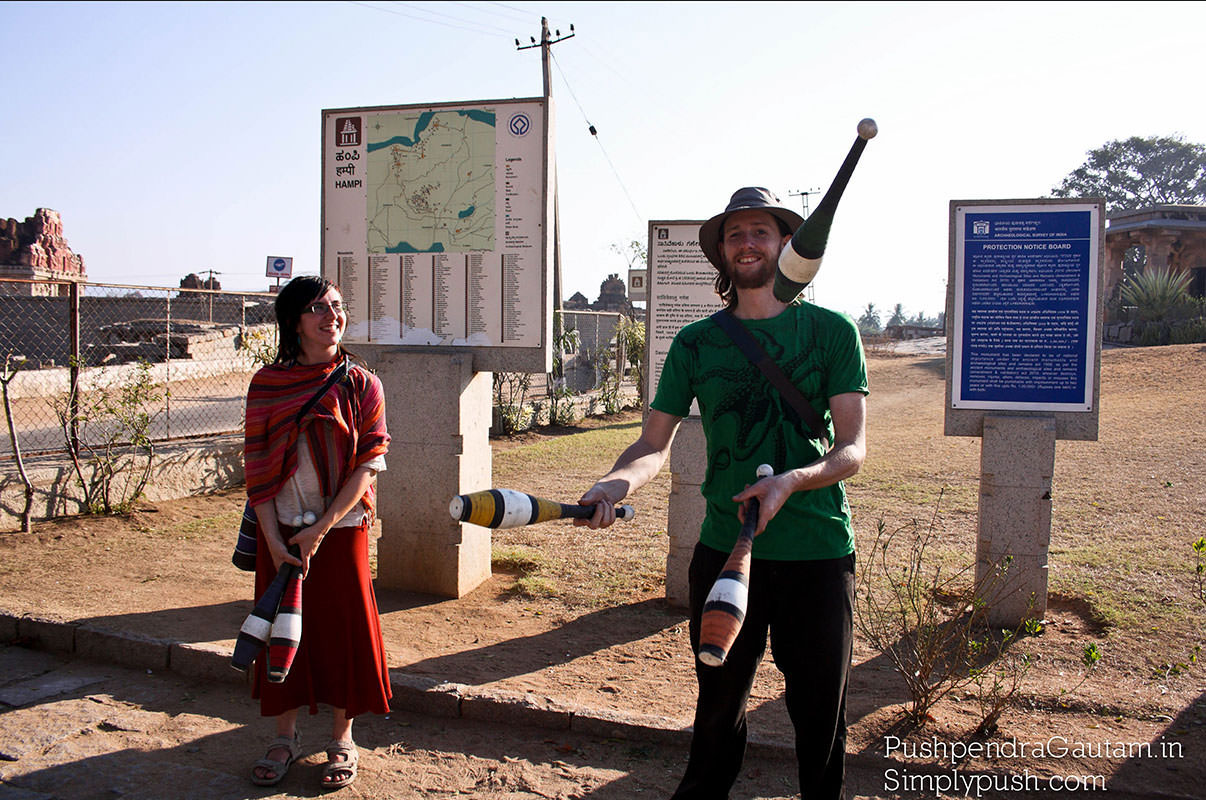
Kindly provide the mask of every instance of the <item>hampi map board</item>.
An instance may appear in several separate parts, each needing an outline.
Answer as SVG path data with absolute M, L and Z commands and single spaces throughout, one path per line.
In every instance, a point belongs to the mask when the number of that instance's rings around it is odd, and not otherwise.
M 552 142 L 551 119 L 541 98 L 323 110 L 322 274 L 340 284 L 350 317 L 344 341 L 419 351 L 473 352 L 474 371 L 548 371 L 551 367 L 552 300 L 552 177 L 548 156 Z
M 1102 305 L 1102 271 L 1104 243 L 1104 201 L 1031 199 L 950 202 L 950 256 L 947 310 L 947 386 L 945 432 L 949 435 L 980 436 L 985 414 L 1027 414 L 1055 417 L 1057 439 L 1097 439 Z
M 699 245 L 699 229 L 703 221 L 650 221 L 649 226 L 648 263 L 647 336 L 648 340 L 646 374 L 651 377 L 647 382 L 645 404 L 649 404 L 654 397 L 664 361 L 673 338 L 684 325 L 712 314 L 724 306 L 714 290 L 716 270 L 705 257 Z M 699 414 L 693 403 L 692 414 Z

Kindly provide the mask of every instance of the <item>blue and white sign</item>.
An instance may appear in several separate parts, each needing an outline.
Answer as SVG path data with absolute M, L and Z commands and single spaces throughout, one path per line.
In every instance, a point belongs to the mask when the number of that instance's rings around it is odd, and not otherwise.
M 293 257 L 281 257 L 269 256 L 267 259 L 267 266 L 266 275 L 270 278 L 291 278 Z
M 1075 202 L 1056 205 L 957 206 L 955 217 L 955 291 L 951 399 L 951 408 L 1050 411 L 1093 411 L 1098 299 L 1099 206 Z

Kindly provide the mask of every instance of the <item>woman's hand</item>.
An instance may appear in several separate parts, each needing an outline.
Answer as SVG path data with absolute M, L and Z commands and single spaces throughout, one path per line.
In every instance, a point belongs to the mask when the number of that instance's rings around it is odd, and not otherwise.
M 282 564 L 288 563 L 300 566 L 301 562 L 298 558 L 289 553 L 277 521 L 274 502 L 268 501 L 258 505 L 253 508 L 259 526 L 273 561 L 274 567 L 278 572 Z
M 310 560 L 317 551 L 322 539 L 330 529 L 330 524 L 325 522 L 327 515 L 325 515 L 312 525 L 299 529 L 288 541 L 289 545 L 298 547 L 301 554 L 300 562 L 295 559 L 290 563 L 297 563 L 301 565 L 303 578 L 308 574 Z
M 282 541 L 279 529 L 266 534 L 264 537 L 268 545 L 269 552 L 273 561 L 274 567 L 278 572 L 284 562 L 298 566 L 302 566 L 301 560 L 289 553 L 286 544 Z

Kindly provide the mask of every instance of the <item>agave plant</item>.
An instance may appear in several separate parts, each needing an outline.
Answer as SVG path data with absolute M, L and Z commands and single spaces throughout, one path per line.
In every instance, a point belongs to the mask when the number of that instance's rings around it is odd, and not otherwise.
M 1137 307 L 1140 320 L 1156 321 L 1165 319 L 1173 309 L 1187 300 L 1190 275 L 1185 272 L 1174 272 L 1167 268 L 1149 269 L 1129 280 L 1122 288 L 1121 295 L 1123 303 Z

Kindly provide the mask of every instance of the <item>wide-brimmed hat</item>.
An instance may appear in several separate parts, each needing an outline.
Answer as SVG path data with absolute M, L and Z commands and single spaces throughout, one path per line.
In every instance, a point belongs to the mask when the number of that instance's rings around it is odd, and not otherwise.
M 723 269 L 719 245 L 724 223 L 731 214 L 744 210 L 763 210 L 785 223 L 790 231 L 794 232 L 805 220 L 799 214 L 779 205 L 779 199 L 767 189 L 760 187 L 744 187 L 734 193 L 724 211 L 703 223 L 700 228 L 700 247 L 709 261 L 718 269 Z

